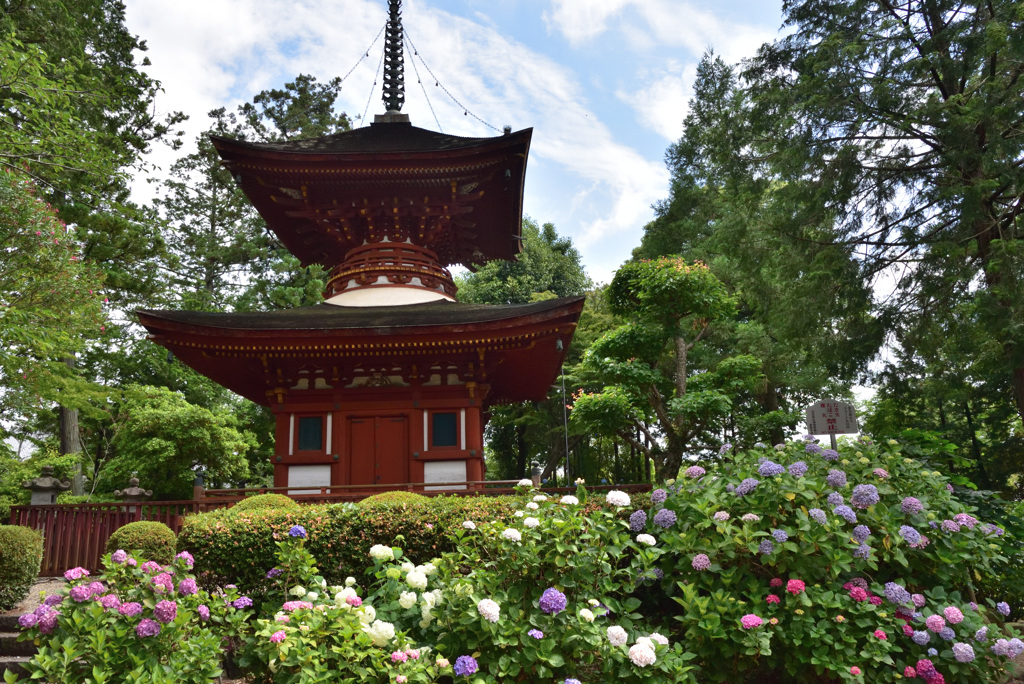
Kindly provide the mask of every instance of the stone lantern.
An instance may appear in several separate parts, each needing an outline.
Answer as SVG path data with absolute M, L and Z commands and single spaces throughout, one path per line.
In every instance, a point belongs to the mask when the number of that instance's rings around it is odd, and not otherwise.
M 42 466 L 41 476 L 22 482 L 23 487 L 32 490 L 30 505 L 55 505 L 59 491 L 66 491 L 71 488 L 71 482 L 66 480 L 62 481 L 53 476 L 53 466 Z
M 133 477 L 129 479 L 128 487 L 124 490 L 114 490 L 114 496 L 122 499 L 123 503 L 130 504 L 142 503 L 153 495 L 152 490 L 145 490 L 139 486 L 139 478 Z M 129 506 L 126 512 L 134 514 L 136 511 L 136 506 Z

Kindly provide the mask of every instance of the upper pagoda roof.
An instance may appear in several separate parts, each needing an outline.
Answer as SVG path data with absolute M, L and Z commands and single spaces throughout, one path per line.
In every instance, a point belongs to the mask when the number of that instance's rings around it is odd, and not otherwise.
M 520 237 L 525 169 L 533 129 L 487 138 L 459 137 L 416 127 L 407 122 L 388 121 L 319 138 L 269 143 L 261 143 L 211 136 L 212 142 L 240 186 L 288 250 L 305 265 L 316 263 L 329 269 L 342 262 L 348 250 L 398 229 L 401 241 L 408 237 L 434 251 L 443 264 L 479 265 L 495 259 L 513 260 L 521 250 Z

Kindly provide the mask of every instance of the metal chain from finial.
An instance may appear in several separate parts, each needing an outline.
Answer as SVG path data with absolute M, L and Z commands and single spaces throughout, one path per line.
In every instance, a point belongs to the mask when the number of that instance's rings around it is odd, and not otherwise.
M 404 83 L 403 32 L 400 12 L 401 0 L 389 0 L 389 18 L 387 24 L 384 52 L 383 101 L 387 111 L 400 111 L 405 100 Z

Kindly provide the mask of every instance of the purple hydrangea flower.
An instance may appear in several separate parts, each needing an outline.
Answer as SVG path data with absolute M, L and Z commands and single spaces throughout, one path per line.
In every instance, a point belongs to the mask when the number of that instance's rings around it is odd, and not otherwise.
M 952 641 L 956 636 L 952 627 L 946 626 L 939 631 L 939 636 L 943 639 L 947 641 Z
M 694 569 L 700 571 L 708 570 L 711 566 L 710 558 L 705 554 L 701 553 L 694 556 L 691 564 Z
M 19 625 L 24 629 L 35 627 L 39 620 L 38 616 L 33 613 L 28 613 L 20 616 L 18 620 Z
M 284 573 L 280 568 L 274 567 L 269 570 L 266 574 L 266 579 L 272 579 L 279 576 Z
M 769 555 L 773 553 L 774 547 L 772 541 L 767 539 L 763 539 L 760 543 L 759 548 L 759 552 L 763 555 Z
M 289 529 L 288 533 L 290 537 L 303 539 L 307 538 L 307 534 L 306 530 L 303 526 L 299 525 L 295 525 Z
M 751 478 L 745 478 L 736 488 L 734 493 L 738 496 L 743 496 L 753 491 L 758 486 L 759 482 L 757 479 Z
M 866 544 L 860 544 L 854 552 L 854 557 L 864 559 L 868 559 L 870 556 L 872 549 L 873 548 Z
M 1010 608 L 1007 602 L 999 602 L 995 605 L 998 612 L 1005 616 L 1010 616 Z
M 527 632 L 527 635 L 535 639 L 542 639 L 544 635 L 542 631 L 536 629 L 532 629 Z
M 123 549 L 119 549 L 111 554 L 111 561 L 114 563 L 119 565 L 124 563 L 128 559 L 128 555 Z
M 161 625 L 155 621 L 147 618 L 144 618 L 136 627 L 136 634 L 141 638 L 151 637 L 159 634 L 161 630 Z
M 114 594 L 109 594 L 102 596 L 99 600 L 101 605 L 107 610 L 117 610 L 121 604 L 119 597 Z
M 899 533 L 902 538 L 912 545 L 921 543 L 921 533 L 914 528 L 906 525 L 904 525 L 899 528 Z
M 118 610 L 119 613 L 127 617 L 134 617 L 142 612 L 142 607 L 140 603 L 136 602 L 130 602 L 126 603 L 122 603 Z
M 729 493 L 733 493 L 736 489 L 735 485 L 734 485 L 730 483 L 726 487 L 726 491 Z
M 664 489 L 659 488 L 652 491 L 650 499 L 651 499 L 652 504 L 660 504 L 667 500 L 668 494 Z
M 60 611 L 50 608 L 45 612 L 38 616 L 37 626 L 42 634 L 51 634 L 56 627 L 58 619 L 61 614 Z
M 565 595 L 555 588 L 551 587 L 544 591 L 539 601 L 539 606 L 542 611 L 547 614 L 557 614 L 566 608 L 567 603 L 567 599 Z
M 158 621 L 164 624 L 171 622 L 177 617 L 177 604 L 173 601 L 164 600 L 159 602 L 154 608 L 154 615 Z
M 974 636 L 974 639 L 979 642 L 983 642 L 987 641 L 988 635 L 988 626 L 983 626 L 977 630 Z
M 954 492 L 954 488 L 952 484 L 947 484 L 946 487 L 947 492 L 952 493 Z
M 865 509 L 879 502 L 879 497 L 877 489 L 874 485 L 868 484 L 862 484 L 854 487 L 851 497 L 851 504 L 857 508 Z
M 826 513 L 821 509 L 817 508 L 813 508 L 808 511 L 808 516 L 818 523 L 822 525 L 826 524 L 827 520 Z
M 843 497 L 841 493 L 837 492 L 833 492 L 828 495 L 827 500 L 828 504 L 833 507 L 841 505 L 845 502 Z
M 186 551 L 182 551 L 176 555 L 176 558 L 184 561 L 187 568 L 192 569 L 194 565 L 194 557 L 190 553 Z
M 927 631 L 919 630 L 915 630 L 911 637 L 915 644 L 922 646 L 927 645 L 930 640 L 930 635 Z
M 817 438 L 814 435 L 806 434 L 801 437 L 802 441 L 809 442 L 817 442 Z
M 468 676 L 477 672 L 478 668 L 477 661 L 471 656 L 462 655 L 458 657 L 453 667 L 453 671 L 456 676 Z
M 887 582 L 884 587 L 884 592 L 887 600 L 891 603 L 901 605 L 912 603 L 912 598 L 910 592 L 903 586 L 895 582 Z
M 645 527 L 647 519 L 647 513 L 643 510 L 638 510 L 631 514 L 629 519 L 630 523 L 630 530 L 633 532 L 641 532 Z
M 729 452 L 734 446 L 730 443 L 725 443 L 720 447 L 719 451 L 719 455 L 723 455 Z
M 805 452 L 813 454 L 819 454 L 823 451 L 822 447 L 814 443 L 808 443 L 805 447 Z
M 197 608 L 197 612 L 201 619 L 204 621 L 208 620 L 210 616 L 209 608 L 205 605 L 200 604 Z
M 660 509 L 655 515 L 653 519 L 654 524 L 662 528 L 666 529 L 675 524 L 677 520 L 677 516 L 674 511 L 667 509 Z
M 581 684 L 581 681 L 577 679 L 573 678 L 569 677 L 571 678 L 566 678 L 563 683 L 564 684 Z
M 837 461 L 839 458 L 839 454 L 836 450 L 830 449 L 825 449 L 820 452 L 822 457 L 826 460 L 831 461 Z
M 769 460 L 765 460 L 760 466 L 758 470 L 759 475 L 763 477 L 772 477 L 780 475 L 786 472 L 786 469 L 781 465 Z
M 869 527 L 865 525 L 857 525 L 853 531 L 853 539 L 859 544 L 865 542 L 868 537 L 870 536 L 871 532 Z
M 43 604 L 47 606 L 54 606 L 58 605 L 63 602 L 64 596 L 60 594 L 51 594 L 44 599 Z
M 857 522 L 857 518 L 855 512 L 848 506 L 845 505 L 835 506 L 832 513 L 843 518 L 849 523 L 853 523 Z
M 779 529 L 772 530 L 772 536 L 777 543 L 785 543 L 789 537 L 787 533 L 783 530 Z
M 76 585 L 71 588 L 68 595 L 76 602 L 83 602 L 92 596 L 92 593 L 87 585 Z
M 684 471 L 684 476 L 691 479 L 698 479 L 704 476 L 706 473 L 705 469 L 699 466 L 693 465 L 695 466 L 691 466 Z M 653 497 L 652 500 L 653 503 Z
M 837 469 L 830 469 L 826 478 L 826 484 L 830 487 L 837 489 L 846 486 L 847 482 L 847 477 L 845 472 Z
M 959 642 L 953 644 L 952 649 L 955 658 L 958 662 L 965 663 L 972 662 L 975 658 L 975 654 L 971 645 L 966 643 Z
M 808 468 L 806 463 L 803 461 L 797 461 L 789 466 L 788 471 L 791 476 L 795 478 L 802 478 L 806 473 Z
M 941 527 L 942 531 L 951 533 L 960 532 L 960 525 L 956 522 L 952 520 L 942 520 Z
M 902 500 L 901 507 L 902 511 L 907 514 L 916 514 L 923 511 L 923 506 L 920 500 L 914 497 L 906 497 Z
M 237 609 L 242 609 L 250 607 L 253 605 L 252 599 L 246 596 L 241 596 L 232 603 L 232 606 Z

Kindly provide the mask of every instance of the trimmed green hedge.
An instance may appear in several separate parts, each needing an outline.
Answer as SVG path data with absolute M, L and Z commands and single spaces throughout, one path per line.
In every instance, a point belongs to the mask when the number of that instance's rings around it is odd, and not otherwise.
M 275 535 L 283 535 L 295 524 L 303 525 L 309 535 L 306 545 L 316 559 L 324 577 L 332 584 L 340 584 L 348 575 L 361 579 L 373 565 L 367 553 L 374 544 L 400 546 L 412 561 L 424 563 L 454 548 L 449 536 L 466 521 L 510 520 L 513 516 L 515 496 L 485 497 L 438 496 L 403 502 L 382 502 L 369 506 L 342 504 L 302 505 L 298 511 L 263 509 L 237 515 L 226 509 L 187 516 L 178 536 L 177 549 L 190 552 L 195 557 L 195 572 L 205 587 L 233 582 L 243 591 L 258 596 L 267 589 L 266 572 L 273 567 L 275 556 Z M 637 508 L 650 508 L 650 494 L 632 494 L 633 506 L 621 512 L 624 518 Z M 599 505 L 591 501 L 589 508 Z
M 0 610 L 10 610 L 28 595 L 29 591 L 39 574 L 43 552 L 43 540 L 40 532 L 23 526 L 0 525 Z
M 230 509 L 235 513 L 248 511 L 272 509 L 279 510 L 298 510 L 300 505 L 285 495 L 279 494 L 269 493 L 249 497 L 241 501 Z
M 424 503 L 430 498 L 413 492 L 401 491 L 385 492 L 368 497 L 358 502 L 357 505 L 363 507 L 369 507 L 381 505 L 392 504 Z
M 163 523 L 155 522 L 140 521 L 128 524 L 116 530 L 108 539 L 106 550 L 112 552 L 118 549 L 122 549 L 128 552 L 140 552 L 143 559 L 155 561 L 162 564 L 170 563 L 175 555 L 176 538 L 173 531 Z

